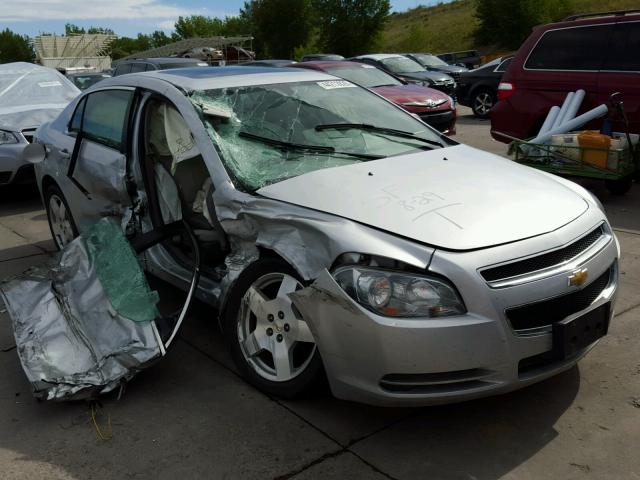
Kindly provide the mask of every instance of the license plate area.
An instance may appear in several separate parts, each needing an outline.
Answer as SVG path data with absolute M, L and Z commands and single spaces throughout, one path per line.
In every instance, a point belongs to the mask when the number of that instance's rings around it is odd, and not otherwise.
M 602 337 L 607 334 L 608 330 L 611 304 L 608 302 L 576 318 L 556 323 L 553 326 L 553 356 L 559 360 L 570 357 Z

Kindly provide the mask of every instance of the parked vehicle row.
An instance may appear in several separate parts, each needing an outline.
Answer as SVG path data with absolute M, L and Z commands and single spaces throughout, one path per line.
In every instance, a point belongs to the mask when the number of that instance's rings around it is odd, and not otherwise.
M 293 65 L 294 67 L 311 69 L 325 72 L 344 79 L 371 90 L 396 104 L 407 111 L 416 115 L 427 124 L 448 135 L 455 133 L 456 111 L 453 99 L 440 91 L 414 84 L 408 84 L 389 74 L 368 64 L 346 61 L 308 61 Z
M 396 54 L 371 54 L 369 55 L 363 55 L 352 58 L 351 60 L 369 64 L 388 72 L 409 83 L 416 83 L 440 90 L 450 95 L 454 95 L 456 86 L 455 80 L 450 76 L 441 72 L 427 70 L 417 62 L 404 55 Z

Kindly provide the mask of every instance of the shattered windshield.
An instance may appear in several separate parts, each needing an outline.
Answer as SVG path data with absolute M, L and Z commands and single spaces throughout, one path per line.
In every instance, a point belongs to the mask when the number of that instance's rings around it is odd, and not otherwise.
M 239 86 L 194 92 L 190 97 L 198 112 L 231 177 L 247 191 L 254 191 L 266 185 L 317 170 L 440 147 L 444 144 L 442 137 L 422 123 L 372 93 L 345 80 L 330 80 L 250 86 Z

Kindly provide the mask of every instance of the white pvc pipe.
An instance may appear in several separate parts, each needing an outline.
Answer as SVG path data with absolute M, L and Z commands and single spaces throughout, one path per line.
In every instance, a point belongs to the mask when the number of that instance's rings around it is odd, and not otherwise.
M 576 115 L 580 107 L 585 96 L 585 91 L 581 89 L 576 91 L 565 113 L 564 117 L 560 120 L 559 125 L 560 125 L 576 117 Z
M 578 128 L 589 122 L 605 115 L 608 113 L 608 109 L 607 105 L 603 104 L 595 108 L 558 126 L 554 127 L 544 134 L 538 136 L 530 141 L 529 143 L 543 144 L 549 141 L 554 134 L 563 134 Z
M 560 107 L 554 105 L 550 110 L 538 134 L 538 136 L 543 134 L 550 130 L 554 123 L 560 111 Z
M 552 124 L 552 128 L 554 128 L 562 124 L 561 122 L 564 117 L 574 95 L 574 92 L 569 92 L 567 95 L 558 115 L 553 125 Z

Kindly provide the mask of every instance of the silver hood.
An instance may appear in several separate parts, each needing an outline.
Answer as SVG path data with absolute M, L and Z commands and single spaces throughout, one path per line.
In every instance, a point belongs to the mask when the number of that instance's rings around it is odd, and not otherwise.
M 53 104 L 55 105 L 37 106 L 28 106 L 21 109 L 6 109 L 0 108 L 0 129 L 9 130 L 17 132 L 27 128 L 36 128 L 44 123 L 56 119 L 66 106 L 66 104 Z
M 477 249 L 512 242 L 553 231 L 574 220 L 589 208 L 588 203 L 573 190 L 533 169 L 519 165 L 507 159 L 463 145 L 315 171 L 262 188 L 257 193 L 264 196 L 340 216 L 405 237 L 437 247 L 454 250 Z

